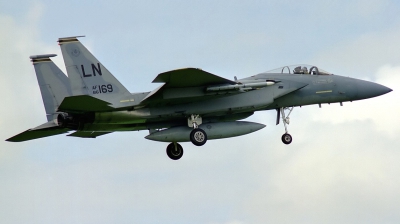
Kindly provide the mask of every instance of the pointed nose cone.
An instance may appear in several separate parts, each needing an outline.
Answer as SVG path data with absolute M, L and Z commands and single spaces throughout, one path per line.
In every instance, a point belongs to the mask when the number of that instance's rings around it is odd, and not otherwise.
M 374 97 L 382 95 L 388 93 L 392 91 L 393 90 L 385 86 L 375 83 L 367 81 L 359 80 L 357 80 L 358 97 L 357 98 L 361 99 L 365 99 Z

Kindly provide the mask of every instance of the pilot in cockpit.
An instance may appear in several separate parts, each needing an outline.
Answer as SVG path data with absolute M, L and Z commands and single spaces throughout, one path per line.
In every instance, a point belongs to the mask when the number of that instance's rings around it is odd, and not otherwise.
M 307 69 L 307 67 L 304 67 L 302 68 L 303 74 L 309 74 L 309 73 Z
M 299 66 L 297 67 L 293 70 L 294 75 L 295 74 L 309 74 L 307 67 L 303 67 Z

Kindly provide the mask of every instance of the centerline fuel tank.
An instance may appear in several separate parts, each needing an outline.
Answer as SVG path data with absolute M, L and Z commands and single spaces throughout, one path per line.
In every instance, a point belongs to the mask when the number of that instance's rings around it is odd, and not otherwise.
M 244 135 L 257 131 L 265 127 L 265 125 L 257 123 L 244 121 L 235 121 L 231 122 L 206 123 L 198 126 L 206 132 L 209 140 L 216 139 L 226 138 Z M 190 142 L 190 133 L 193 129 L 187 126 L 178 126 L 163 130 L 154 132 L 145 137 L 146 139 L 163 142 Z

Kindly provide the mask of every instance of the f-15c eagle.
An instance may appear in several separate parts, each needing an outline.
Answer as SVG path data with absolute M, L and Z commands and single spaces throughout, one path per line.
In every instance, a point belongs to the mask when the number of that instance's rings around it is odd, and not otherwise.
M 118 131 L 148 130 L 150 134 L 144 138 L 156 141 L 169 142 L 166 151 L 170 159 L 177 160 L 183 156 L 183 147 L 178 143 L 191 141 L 196 146 L 203 146 L 208 139 L 219 139 L 244 135 L 262 129 L 266 125 L 241 120 L 251 116 L 256 111 L 277 110 L 277 125 L 282 118 L 285 129 L 282 139 L 283 143 L 288 144 L 292 143 L 292 137 L 288 132 L 289 116 L 294 107 L 314 104 L 337 103 L 366 99 L 388 93 L 391 89 L 375 83 L 331 74 L 315 66 L 298 65 L 284 67 L 242 79 L 229 80 L 196 68 L 186 68 L 160 73 L 152 83 L 163 83 L 160 87 L 150 92 L 130 93 L 88 50 L 76 37 L 59 38 L 58 42 L 62 52 L 68 77 L 49 59 L 57 55 L 53 54 L 31 56 L 40 88 L 48 122 L 7 139 L 11 142 L 19 142 L 71 132 L 68 136 L 87 138 L 92 138 Z

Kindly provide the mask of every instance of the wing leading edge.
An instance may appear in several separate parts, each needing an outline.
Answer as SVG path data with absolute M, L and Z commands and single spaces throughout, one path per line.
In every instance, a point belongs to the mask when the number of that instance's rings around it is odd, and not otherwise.
M 183 69 L 179 69 L 166 72 L 159 74 L 153 81 L 153 83 L 166 83 L 164 87 L 167 88 L 173 88 L 194 87 L 211 85 L 228 84 L 236 84 L 236 82 L 223 78 L 207 72 L 200 69 L 192 68 L 185 68 Z

